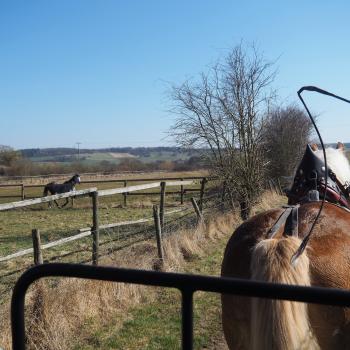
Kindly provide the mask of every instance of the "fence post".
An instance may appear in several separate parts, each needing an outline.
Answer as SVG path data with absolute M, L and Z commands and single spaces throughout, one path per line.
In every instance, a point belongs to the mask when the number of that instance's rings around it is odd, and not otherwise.
M 205 177 L 201 180 L 201 183 L 200 196 L 199 203 L 199 207 L 201 213 L 203 209 L 203 196 L 204 198 L 205 185 L 207 181 Z
M 227 182 L 225 181 L 224 180 L 223 185 L 221 197 L 221 203 L 222 209 L 224 208 L 225 198 L 226 192 Z
M 195 199 L 192 196 L 191 201 L 191 202 L 196 213 L 197 217 L 197 223 L 199 223 L 203 221 L 203 219 L 202 212 L 201 212 L 199 207 Z
M 33 229 L 32 232 L 33 247 L 34 255 L 34 264 L 36 265 L 43 264 L 43 260 L 41 248 L 41 244 L 40 233 L 38 229 Z
M 163 256 L 162 237 L 162 231 L 160 219 L 160 214 L 159 209 L 157 205 L 154 205 L 153 208 L 153 214 L 155 226 L 156 234 L 157 246 L 158 252 L 158 256 L 163 262 Z
M 278 186 L 276 185 L 276 181 L 273 179 L 270 180 L 271 186 L 271 190 L 277 194 L 280 194 Z
M 277 178 L 278 187 L 280 194 L 280 195 L 284 195 L 284 191 L 282 190 L 281 181 L 280 183 L 280 178 Z
M 180 198 L 181 202 L 181 206 L 184 202 L 184 187 L 185 186 L 181 185 L 181 200 Z M 183 181 L 185 179 L 182 178 L 179 180 Z
M 25 198 L 25 194 L 24 185 L 22 182 L 21 187 L 21 195 L 23 201 Z
M 97 191 L 92 193 L 92 199 L 93 219 L 92 232 L 93 240 L 93 244 L 92 261 L 93 265 L 98 265 L 99 247 L 99 230 L 98 209 L 98 193 Z
M 126 207 L 127 205 L 127 193 L 123 193 L 123 201 L 124 199 L 123 206 Z M 127 182 L 128 181 L 124 180 L 124 187 L 127 187 Z
M 166 182 L 162 181 L 160 185 L 161 186 L 160 199 L 160 209 L 159 207 L 160 223 L 162 229 L 164 226 L 164 214 L 165 198 Z

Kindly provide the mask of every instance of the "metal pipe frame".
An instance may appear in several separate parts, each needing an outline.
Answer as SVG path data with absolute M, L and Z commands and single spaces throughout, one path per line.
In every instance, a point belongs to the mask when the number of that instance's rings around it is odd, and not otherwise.
M 14 288 L 11 303 L 11 317 L 13 349 L 18 350 L 25 349 L 25 319 L 24 315 L 25 295 L 30 285 L 38 279 L 46 277 L 69 277 L 105 281 L 129 283 L 180 289 L 182 296 L 182 349 L 193 350 L 193 294 L 197 291 L 213 292 L 251 297 L 286 300 L 346 307 L 350 307 L 350 292 L 345 290 L 316 287 L 308 287 L 277 284 L 232 278 L 216 277 L 152 271 L 85 265 L 58 263 L 52 263 L 35 266 L 26 271 L 18 280 Z

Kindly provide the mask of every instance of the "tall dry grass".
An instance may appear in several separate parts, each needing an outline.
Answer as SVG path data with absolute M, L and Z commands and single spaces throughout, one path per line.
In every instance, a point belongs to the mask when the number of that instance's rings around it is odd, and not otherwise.
M 110 325 L 113 321 L 116 331 L 127 318 L 127 310 L 141 303 L 156 299 L 157 293 L 153 288 L 128 284 L 104 282 L 76 279 L 62 279 L 54 278 L 40 281 L 33 285 L 27 295 L 26 305 L 27 343 L 29 349 L 48 350 L 54 349 L 61 350 L 71 348 L 73 342 L 78 340 L 82 341 L 89 336 L 86 325 L 89 325 L 89 332 L 91 332 L 91 323 L 97 326 L 96 330 L 104 325 Z M 238 213 L 229 212 L 225 214 L 215 213 L 202 224 L 192 229 L 182 229 L 164 239 L 164 263 L 160 264 L 157 254 L 157 246 L 152 242 L 147 242 L 135 245 L 101 260 L 101 265 L 109 265 L 149 270 L 160 269 L 167 271 L 179 271 L 183 270 L 185 263 L 197 256 L 201 256 L 207 247 L 219 239 L 229 235 L 241 222 Z M 9 319 L 9 306 L 0 313 L 0 348 L 11 349 L 11 337 Z M 255 212 L 264 210 L 264 209 L 281 200 L 277 195 L 270 193 L 264 195 L 260 204 L 255 208 Z

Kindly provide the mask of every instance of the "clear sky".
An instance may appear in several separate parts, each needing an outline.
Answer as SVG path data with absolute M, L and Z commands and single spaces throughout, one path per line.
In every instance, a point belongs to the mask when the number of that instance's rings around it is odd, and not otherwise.
M 283 102 L 297 101 L 296 91 L 303 85 L 315 85 L 350 98 L 350 1 L 219 1 L 191 0 L 176 1 L 158 0 L 98 1 L 82 0 L 32 1 L 0 0 L 0 108 L 1 132 L 0 143 L 18 148 L 41 147 L 74 147 L 76 142 L 82 142 L 80 147 L 93 148 L 116 146 L 153 146 L 170 144 L 163 138 L 174 118 L 167 112 L 169 105 L 166 92 L 169 82 L 178 84 L 202 71 L 242 40 L 255 43 L 268 60 L 278 59 L 276 66 L 279 72 L 275 84 Z M 305 98 L 314 112 L 320 114 L 319 121 L 325 141 L 350 141 L 350 106 L 305 93 Z

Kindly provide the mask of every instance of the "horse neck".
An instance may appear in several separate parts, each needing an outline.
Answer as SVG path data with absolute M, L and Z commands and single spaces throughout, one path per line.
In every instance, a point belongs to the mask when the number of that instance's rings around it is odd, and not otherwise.
M 67 184 L 71 184 L 75 185 L 77 182 L 76 178 L 74 177 L 72 177 L 72 178 L 68 180 L 65 182 L 63 183 Z

